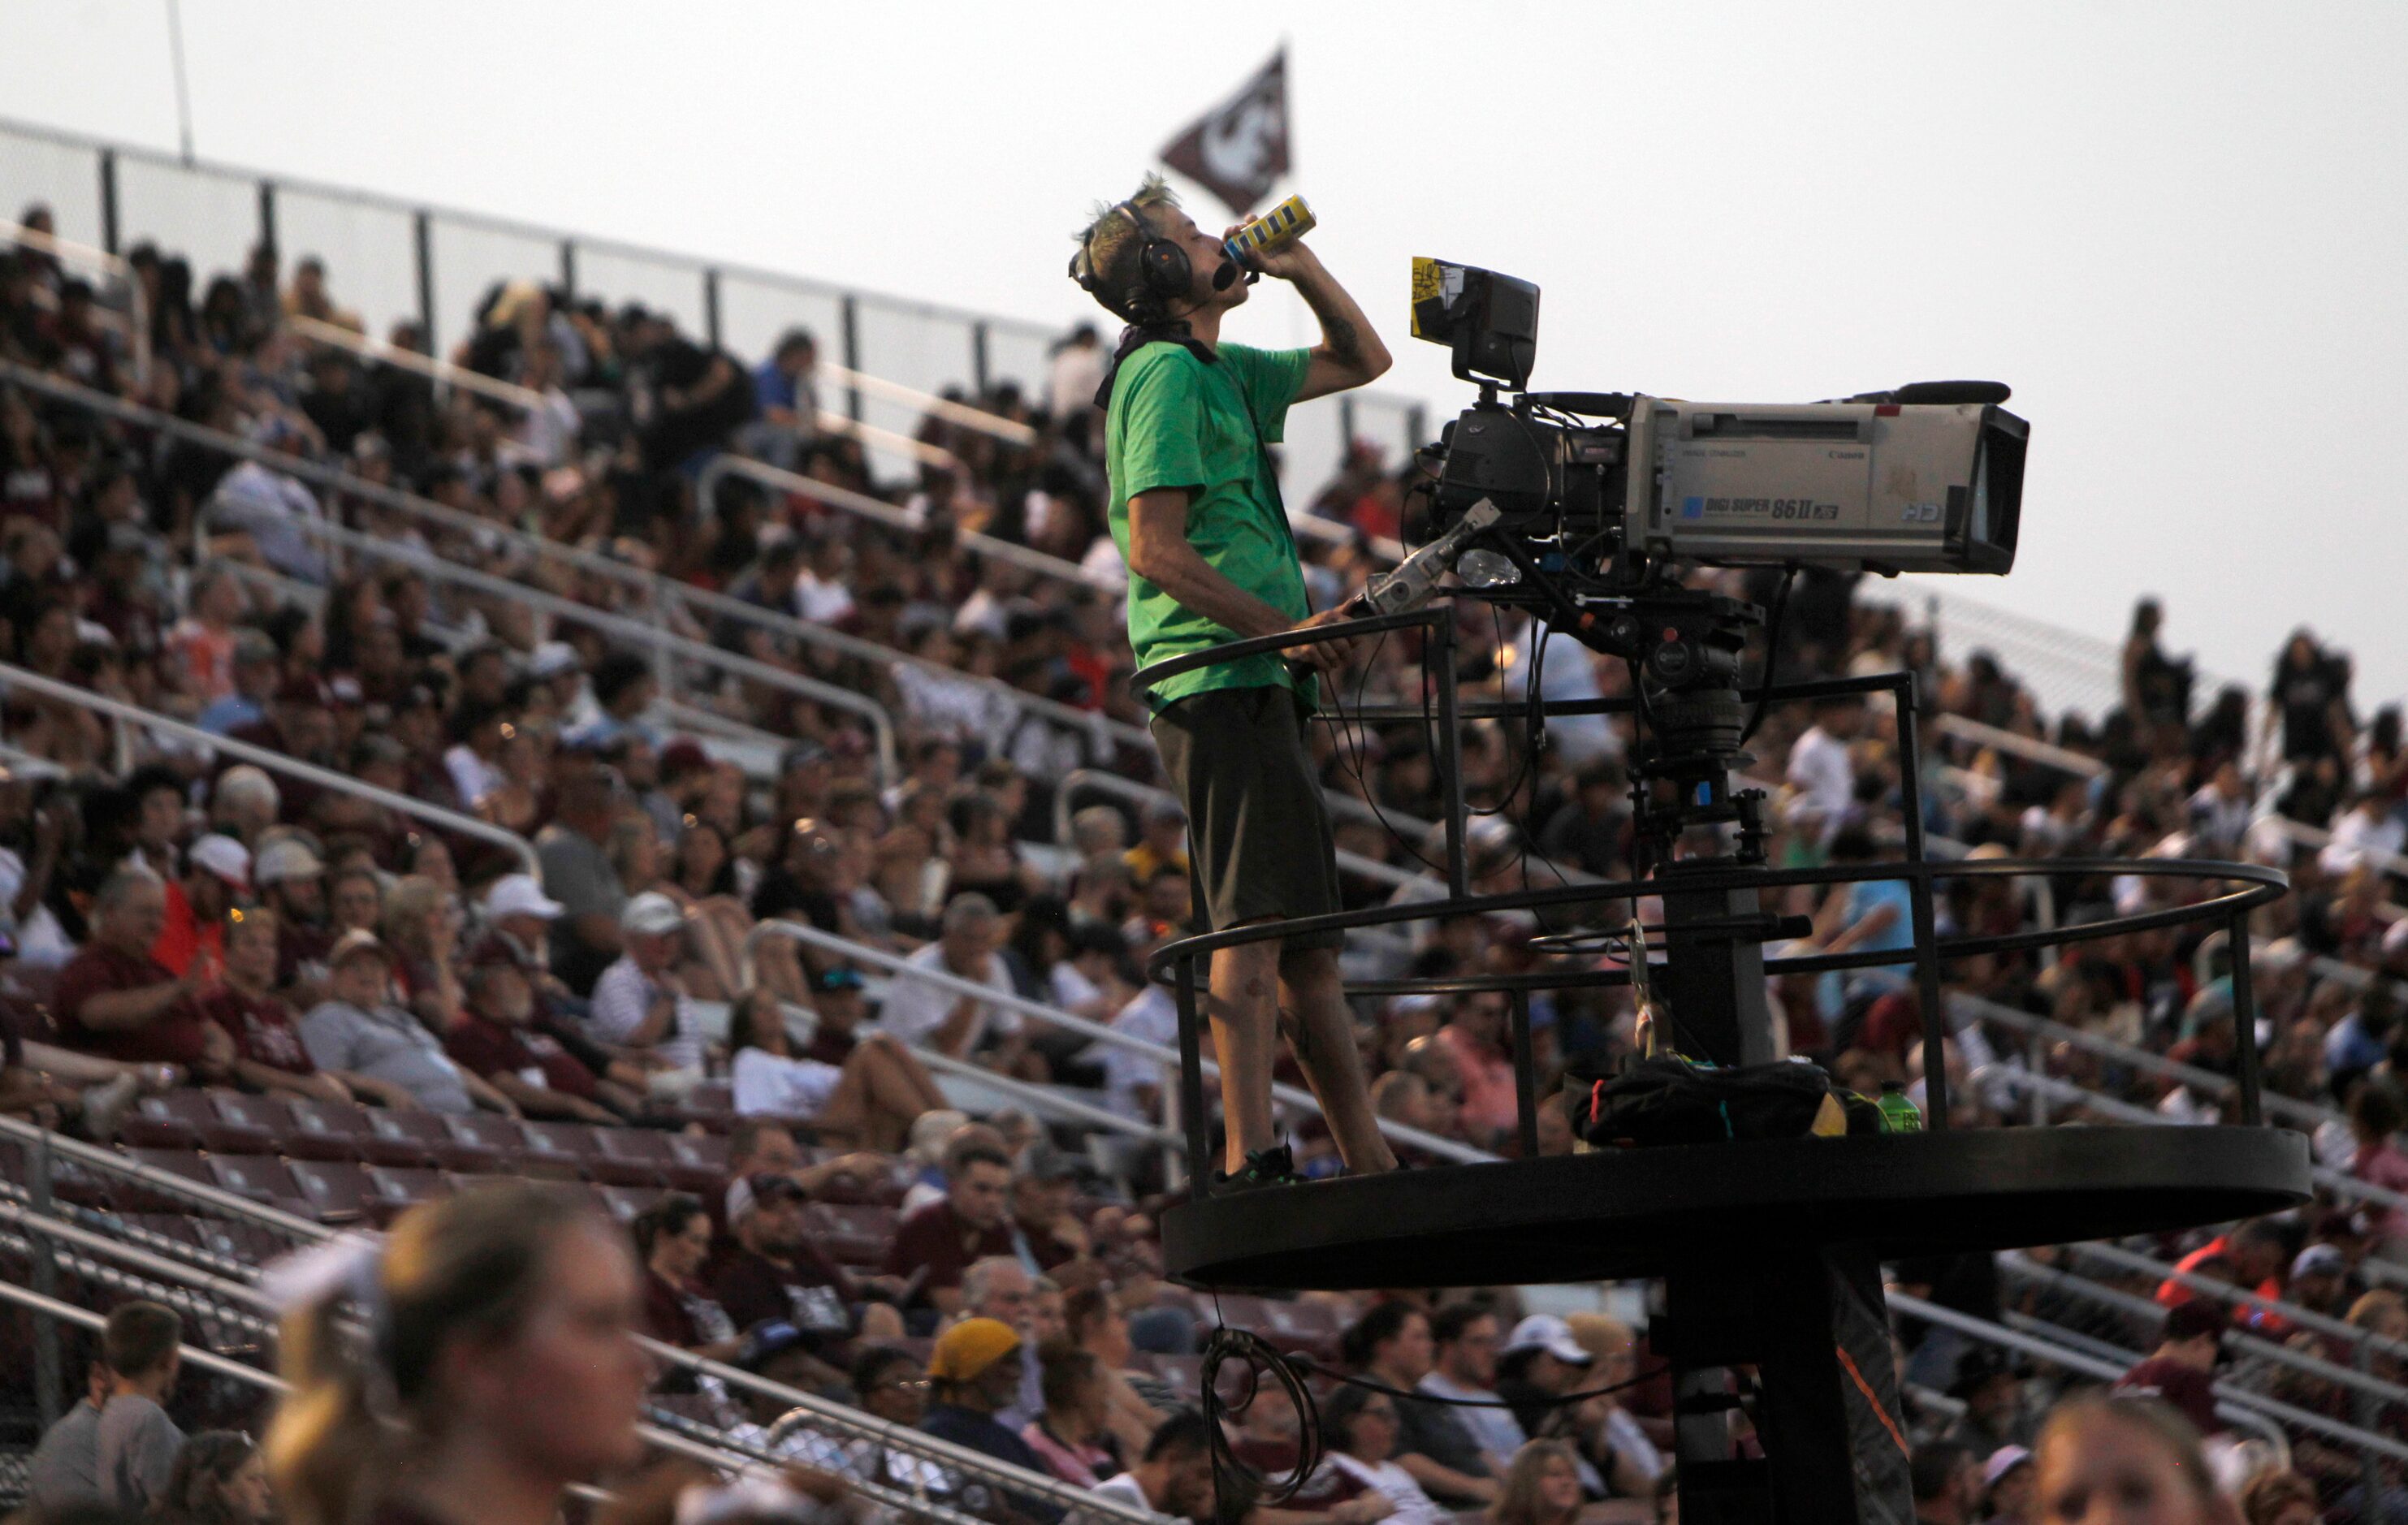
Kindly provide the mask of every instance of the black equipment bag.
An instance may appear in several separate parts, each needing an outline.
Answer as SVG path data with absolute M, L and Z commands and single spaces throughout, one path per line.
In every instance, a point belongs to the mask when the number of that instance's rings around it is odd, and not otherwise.
M 1674 1055 L 1633 1060 L 1619 1076 L 1569 1076 L 1565 1103 L 1575 1135 L 1597 1147 L 1625 1147 L 1801 1136 L 1811 1133 L 1828 1099 L 1842 1108 L 1848 1134 L 1881 1132 L 1880 1112 L 1870 1101 L 1837 1088 L 1823 1069 L 1810 1062 L 1787 1061 L 1731 1069 L 1701 1065 Z

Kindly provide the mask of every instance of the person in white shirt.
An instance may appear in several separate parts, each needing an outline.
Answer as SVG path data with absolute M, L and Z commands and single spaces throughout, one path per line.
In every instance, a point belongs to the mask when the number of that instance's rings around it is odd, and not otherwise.
M 1404 1468 L 1392 1460 L 1400 1431 L 1394 1401 L 1385 1394 L 1350 1385 L 1341 1387 L 1322 1406 L 1321 1416 L 1327 1462 L 1392 1505 L 1388 1518 L 1398 1525 L 1436 1525 L 1447 1516 Z
M 649 1054 L 663 1068 L 651 1078 L 654 1092 L 673 1094 L 690 1088 L 703 1076 L 704 1048 L 698 1015 L 676 966 L 683 949 L 684 913 L 675 901 L 656 891 L 631 898 L 619 918 L 625 951 L 604 970 L 595 985 L 586 1022 L 590 1034 L 599 1042 Z
M 1200 1521 L 1213 1518 L 1215 1500 L 1212 1462 L 1213 1429 L 1198 1411 L 1188 1409 L 1172 1415 L 1155 1429 L 1146 1444 L 1142 1459 L 1126 1470 L 1094 1486 L 1093 1491 L 1102 1497 L 1179 1519 Z
M 1097 1041 L 1082 1053 L 1082 1062 L 1100 1064 L 1105 1076 L 1105 1106 L 1124 1116 L 1151 1121 L 1160 1117 L 1163 1088 L 1168 1081 L 1163 1062 L 1128 1048 Z M 1109 1024 L 1115 1032 L 1167 1047 L 1175 1047 L 1177 1040 L 1177 1007 L 1166 988 L 1151 981 L 1112 1017 Z
M 1818 846 L 1828 847 L 1847 820 L 1855 803 L 1855 771 L 1848 746 L 1861 732 L 1865 717 L 1864 702 L 1856 696 L 1838 696 L 1816 703 L 1813 723 L 1792 746 L 1784 777 L 1793 792 L 1788 801 L 1788 814 L 1792 822 L 1814 833 Z
M 995 904 L 983 894 L 963 893 L 945 906 L 938 940 L 913 953 L 890 985 L 877 1024 L 908 1045 L 931 1048 L 955 1058 L 974 1058 L 1001 1071 L 1017 1068 L 1026 1044 L 1019 1013 L 914 974 L 915 970 L 946 975 L 990 988 L 1000 996 L 1016 993 L 1000 950 L 1002 923 Z M 980 1052 L 991 1034 L 996 1040 L 991 1052 Z

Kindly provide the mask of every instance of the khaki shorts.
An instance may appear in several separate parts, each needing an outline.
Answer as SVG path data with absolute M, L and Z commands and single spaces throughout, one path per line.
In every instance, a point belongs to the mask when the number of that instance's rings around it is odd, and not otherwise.
M 1188 816 L 1189 849 L 1197 907 L 1211 932 L 1273 918 L 1299 919 L 1342 910 L 1331 827 L 1305 736 L 1306 712 L 1296 693 L 1282 686 L 1208 690 L 1173 702 L 1152 718 L 1149 728 Z M 1332 931 L 1285 940 L 1289 950 L 1340 947 L 1343 933 Z

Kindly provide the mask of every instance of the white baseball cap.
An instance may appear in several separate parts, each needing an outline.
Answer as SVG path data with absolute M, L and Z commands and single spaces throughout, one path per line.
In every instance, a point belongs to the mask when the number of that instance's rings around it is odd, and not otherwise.
M 566 905 L 546 896 L 534 876 L 523 873 L 512 873 L 497 878 L 488 890 L 483 905 L 486 915 L 493 919 L 514 915 L 529 915 L 547 920 L 555 919 L 565 913 Z
M 248 889 L 251 871 L 251 854 L 240 842 L 227 835 L 213 833 L 199 836 L 187 851 L 189 863 L 206 870 L 237 889 Z
M 253 860 L 253 880 L 259 886 L 298 879 L 308 879 L 323 876 L 324 863 L 307 843 L 296 836 L 282 836 L 265 844 Z
M 1585 1366 L 1594 1360 L 1593 1354 L 1574 1339 L 1566 1321 L 1559 1317 L 1541 1314 L 1526 1317 L 1515 1325 L 1500 1354 L 1509 1355 L 1526 1350 L 1541 1349 L 1569 1364 Z
M 2000 1447 L 1990 1454 L 1983 1467 L 1983 1482 L 1985 1489 L 1995 1487 L 2010 1471 L 2031 1461 L 2033 1455 L 2027 1447 L 2010 1444 Z
M 682 930 L 685 913 L 675 901 L 661 891 L 645 891 L 629 901 L 621 914 L 620 923 L 623 931 L 640 935 L 660 934 Z

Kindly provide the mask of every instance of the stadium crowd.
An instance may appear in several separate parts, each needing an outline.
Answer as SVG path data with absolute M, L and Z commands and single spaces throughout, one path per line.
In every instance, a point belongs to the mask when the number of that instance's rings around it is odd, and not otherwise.
M 1159 1123 L 1160 1065 L 1032 1016 L 1030 1002 L 1165 1044 L 1174 1015 L 1140 970 L 1188 912 L 1183 820 L 1165 805 L 1056 799 L 1074 768 L 1153 782 L 1151 752 L 1057 711 L 1140 724 L 1103 504 L 1093 332 L 1067 336 L 1042 383 L 953 399 L 1035 433 L 1028 446 L 932 414 L 918 436 L 948 461 L 882 482 L 856 438 L 819 425 L 812 336 L 796 330 L 758 363 L 710 348 L 657 314 L 513 282 L 494 290 L 449 357 L 544 399 L 525 409 L 300 338 L 288 316 L 354 326 L 325 267 L 268 249 L 202 285 L 183 260 L 145 244 L 129 256 L 151 313 L 147 373 L 93 288 L 36 248 L 0 252 L 0 358 L 431 501 L 451 517 L 421 516 L 24 388 L 0 387 L 0 659 L 503 829 L 535 844 L 532 866 L 490 840 L 0 683 L 0 912 L 10 1006 L 0 1108 L 104 1140 L 158 1126 L 178 1092 L 243 1090 L 306 1105 L 727 1133 L 724 1180 L 629 1204 L 643 1328 L 659 1339 L 1171 1514 L 1200 1509 L 1193 1386 L 1201 1312 L 1159 1281 L 1153 1150 L 1068 1151 L 1034 1105 L 974 1121 L 950 1109 L 937 1075 L 955 1061 Z M 1987 652 L 1958 652 L 1842 577 L 1808 572 L 1782 595 L 1781 672 L 1916 672 L 1927 712 L 1991 728 L 1938 736 L 1924 786 L 1928 829 L 1972 856 L 2254 859 L 2290 871 L 2296 892 L 2257 914 L 2257 1025 L 2270 1090 L 2344 1114 L 2316 1133 L 2319 1159 L 2376 1187 L 2408 1190 L 2397 986 L 2408 974 L 2408 919 L 2391 904 L 2408 791 L 2398 709 L 2358 716 L 2346 657 L 2297 636 L 2258 703 L 2231 688 L 2202 703 L 2143 604 L 2106 716 L 2052 715 Z M 1346 1386 L 1323 1405 L 1330 1461 L 1294 1507 L 1344 1522 L 1488 1509 L 1500 1520 L 1662 1517 L 1670 1396 L 1641 1333 L 1597 1315 L 1559 1320 L 1487 1289 L 1458 1297 L 1301 1298 L 1293 1333 L 1388 1386 L 1512 1406 L 1453 1409 Z M 1962 1121 L 2024 1123 L 2022 1066 L 2182 1121 L 2230 1120 L 2233 1090 L 2064 1041 L 2034 1047 L 1998 1014 L 2037 1016 L 2229 1079 L 2240 1046 L 2222 938 L 2192 927 L 1948 963 L 1947 1045 Z M 1483 892 L 1631 874 L 1627 719 L 1559 720 L 1534 756 L 1513 726 L 1466 727 L 1472 877 Z M 1924 1518 L 2033 1519 L 2048 1404 L 2086 1402 L 2057 1369 L 2025 1370 L 1906 1320 Z M 1751 745 L 1777 801 L 1770 851 L 1783 863 L 1871 862 L 1895 848 L 1906 786 L 1885 703 L 1773 707 Z M 1360 1030 L 1383 1117 L 1475 1147 L 1512 1153 L 1517 1119 L 1501 995 L 1367 1002 Z M 2408 1216 L 2331 1205 L 2177 1244 L 2186 1267 L 2397 1338 L 2408 1311 L 2367 1264 L 2408 1258 Z M 253 1452 L 166 1439 L 156 1319 L 103 1341 L 89 1420 L 122 1506 L 254 1521 L 267 1506 Z M 1318 728 L 1341 849 L 1408 873 L 1432 858 L 1441 790 L 1427 726 Z M 1902 967 L 1774 982 L 1786 1043 L 1859 1091 L 1919 1079 L 1923 1014 Z M 1942 935 L 2095 921 L 2204 892 L 2185 881 L 2069 871 L 2023 880 L 1956 880 L 1940 908 Z M 871 697 L 895 720 L 894 767 L 857 714 L 753 673 L 622 639 L 609 616 L 655 617 L 638 581 L 602 577 L 541 544 L 583 550 L 762 610 L 767 620 L 663 616 L 674 633 L 770 669 Z M 1492 695 L 1620 696 L 1627 672 L 1516 614 L 1460 605 L 1468 681 Z M 1405 521 L 1412 473 L 1362 449 L 1309 507 L 1352 534 L 1303 542 L 1317 604 L 1357 585 Z M 2342 1450 L 2295 1437 L 2287 1469 L 2226 1475 L 2254 1521 L 2282 1519 L 2302 1477 L 2310 1509 L 2392 1518 L 2408 1494 Z M 1529 915 L 1437 915 L 1356 955 L 1380 974 L 1538 968 Z M 1633 1013 L 1619 991 L 1533 998 L 1540 1083 L 1631 1050 Z M 2250 1315 L 2176 1307 L 2135 1380 L 2220 1433 L 2199 1378 Z M 1872 881 L 1784 901 L 1813 922 L 1799 952 L 1909 945 L 1904 886 Z M 1901 1287 L 1993 1320 L 2042 1296 L 1971 1258 L 1897 1268 Z M 901 528 L 734 477 L 699 501 L 701 464 L 731 449 L 901 509 Z M 1394 638 L 1344 680 L 1346 705 L 1423 699 L 1421 652 Z M 659 1400 L 769 1436 L 743 1394 L 676 1374 Z M 797 1431 L 798 1462 L 874 1483 L 897 1461 Z M 1262 1465 L 1294 1453 L 1296 1416 L 1261 1404 L 1238 1438 Z M 446 563 L 592 609 L 592 623 L 438 574 Z M 1080 572 L 1054 577 L 978 549 L 973 532 L 1047 552 Z M 2346 1417 L 2348 1393 L 2280 1371 L 2286 1402 Z M 838 1247 L 823 1206 L 884 1209 L 865 1244 Z M 1355 865 L 1350 904 L 1436 895 Z M 1289 1119 L 1307 1174 L 1337 1169 L 1310 1117 Z M 2056 1321 L 2132 1338 L 2157 1331 L 2084 1307 Z M 389 561 L 328 544 L 322 522 L 407 550 Z M 757 932 L 785 920 L 905 963 Z M 2197 1444 L 2150 1409 L 2140 1454 Z M 1659 1378 L 1570 1405 L 1547 1399 L 1646 1373 Z M 1701 573 L 1770 604 L 1774 577 Z M 1569 1125 L 1546 1107 L 1541 1147 L 1570 1147 Z

